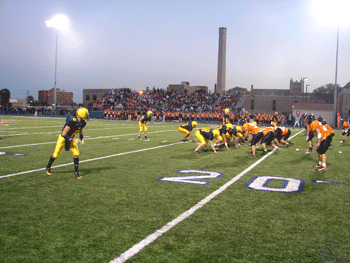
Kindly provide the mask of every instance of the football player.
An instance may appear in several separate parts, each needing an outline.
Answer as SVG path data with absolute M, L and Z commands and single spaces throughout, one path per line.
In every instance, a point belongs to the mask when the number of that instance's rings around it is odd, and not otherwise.
M 141 141 L 141 132 L 144 131 L 145 139 L 147 139 L 147 121 L 151 121 L 152 113 L 153 115 L 152 111 L 148 111 L 145 115 L 141 116 L 139 123 L 139 138 Z
M 238 148 L 238 146 L 240 143 L 244 143 L 242 131 L 242 127 L 240 126 L 234 126 L 233 129 L 229 130 L 226 134 L 226 136 L 229 144 L 231 140 L 231 138 L 233 138 L 235 145 L 236 148 Z M 238 140 L 237 138 L 238 136 Z
M 233 129 L 233 125 L 229 123 L 227 124 L 222 125 L 218 128 L 213 130 L 214 138 L 217 139 L 216 144 L 215 142 L 214 146 L 220 146 L 223 144 L 225 144 L 226 149 L 229 150 L 228 144 L 228 140 L 226 136 L 226 133 Z
M 199 154 L 198 150 L 202 147 L 204 146 L 204 152 L 208 151 L 207 150 L 207 146 L 208 142 L 209 142 L 215 154 L 217 153 L 213 141 L 214 136 L 213 133 L 213 129 L 205 128 L 203 128 L 199 130 L 196 130 L 195 135 L 197 139 L 198 139 L 200 143 L 194 151 L 194 153 L 195 153 Z
M 333 129 L 327 124 L 326 120 L 322 120 L 322 125 L 324 125 L 329 131 L 332 137 L 334 137 L 335 133 Z
M 326 152 L 331 144 L 332 138 L 330 131 L 317 120 L 313 120 L 310 125 L 309 130 L 314 133 L 317 139 L 316 145 L 317 149 L 318 157 L 319 162 L 318 165 L 314 166 L 318 171 L 327 171 L 326 160 Z
M 244 118 L 242 121 L 242 124 L 243 122 L 242 130 L 244 134 L 244 139 L 246 140 L 249 136 L 250 133 L 252 136 L 252 138 L 250 142 L 250 146 L 252 147 L 252 151 L 248 158 L 256 158 L 256 144 L 262 139 L 264 135 L 261 128 L 260 128 L 252 123 L 248 123 Z
M 226 108 L 224 111 L 222 122 L 223 125 L 226 124 L 230 123 L 229 118 L 230 116 L 229 115 L 230 111 L 229 108 Z
M 273 126 L 275 126 L 275 140 L 278 145 L 284 144 L 285 145 L 288 147 L 289 146 L 294 146 L 294 144 L 288 140 L 291 134 L 291 130 L 285 127 L 279 126 L 274 122 L 272 122 Z
M 342 132 L 343 141 L 342 139 L 341 143 L 345 143 L 345 136 L 346 134 L 349 138 L 350 134 L 350 126 L 348 122 L 346 122 L 342 119 L 340 120 L 340 124 L 342 128 L 343 130 L 344 128 L 343 134 Z
M 305 153 L 312 153 L 313 151 L 313 145 L 312 140 L 314 136 L 314 133 L 310 131 L 309 127 L 311 123 L 315 120 L 315 118 L 313 114 L 309 114 L 311 115 L 306 116 L 305 120 L 304 120 L 306 132 L 307 137 L 306 139 L 308 143 L 309 148 L 307 152 Z
M 183 124 L 178 128 L 178 131 L 185 134 L 183 138 L 179 141 L 184 142 L 188 142 L 187 138 L 189 135 L 192 140 L 192 142 L 195 142 L 195 139 L 194 141 L 191 131 L 194 130 L 192 129 L 198 125 L 199 124 L 195 121 L 190 121 L 190 122 Z
M 272 142 L 275 138 L 275 134 L 276 126 L 272 125 L 272 126 L 264 128 L 262 131 L 264 135 L 261 141 L 261 146 L 262 144 L 263 150 L 262 155 L 264 155 L 268 153 L 266 146 L 269 145 L 270 145 L 276 149 L 277 152 L 280 149 Z M 271 123 L 275 124 L 274 122 Z M 277 144 L 279 145 L 278 141 Z
M 61 133 L 58 138 L 54 152 L 49 161 L 46 168 L 46 172 L 48 175 L 52 175 L 51 167 L 53 163 L 60 155 L 64 147 L 66 151 L 70 150 L 73 156 L 75 170 L 74 174 L 76 179 L 80 179 L 82 178 L 79 173 L 78 169 L 79 163 L 79 158 L 78 141 L 82 145 L 84 145 L 83 129 L 86 125 L 86 120 L 89 114 L 87 109 L 82 107 L 76 110 L 76 116 L 69 116 L 66 118 L 66 122 L 63 128 Z M 76 140 L 75 137 L 79 132 L 80 140 Z

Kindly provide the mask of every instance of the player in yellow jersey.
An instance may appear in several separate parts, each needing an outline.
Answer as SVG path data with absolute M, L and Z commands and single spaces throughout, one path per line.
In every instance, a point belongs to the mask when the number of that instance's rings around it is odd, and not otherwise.
M 213 130 L 214 138 L 217 139 L 217 140 L 214 145 L 214 146 L 218 146 L 225 145 L 226 149 L 229 150 L 228 144 L 228 140 L 226 134 L 228 132 L 233 129 L 233 125 L 229 123 L 227 124 L 222 125 L 218 128 Z
M 185 134 L 181 140 L 179 141 L 184 142 L 188 142 L 187 138 L 189 135 L 192 140 L 192 142 L 195 142 L 191 132 L 193 129 L 193 128 L 197 126 L 199 124 L 195 121 L 189 121 L 189 122 L 182 125 L 178 128 L 178 131 Z
M 225 108 L 222 120 L 222 124 L 226 124 L 230 123 L 229 118 L 230 116 L 229 115 L 230 111 L 229 108 Z
M 151 117 L 153 113 L 151 112 L 153 111 L 148 111 L 145 115 L 141 116 L 139 123 L 139 138 L 141 141 L 141 132 L 144 131 L 145 139 L 149 139 L 147 137 L 147 133 L 148 129 L 147 126 L 147 122 L 151 120 Z
M 229 145 L 232 138 L 233 139 L 235 144 L 235 146 L 237 149 L 239 144 L 244 143 L 243 137 L 244 137 L 242 133 L 242 127 L 238 126 L 234 126 L 233 129 L 229 130 L 226 134 L 227 140 Z
M 86 125 L 86 120 L 88 116 L 88 110 L 85 108 L 79 108 L 76 113 L 76 116 L 69 116 L 66 118 L 66 122 L 61 133 L 58 138 L 54 152 L 49 161 L 46 168 L 46 172 L 48 175 L 52 175 L 51 167 L 53 163 L 60 155 L 64 147 L 66 151 L 70 150 L 74 158 L 75 173 L 74 174 L 77 179 L 81 179 L 82 178 L 79 173 L 78 169 L 79 163 L 79 159 L 78 140 L 75 139 L 75 137 L 79 132 L 80 138 L 80 144 L 84 145 L 83 129 Z
M 194 151 L 194 153 L 195 153 L 199 154 L 198 150 L 202 147 L 204 146 L 204 150 L 206 153 L 207 149 L 207 146 L 208 142 L 209 142 L 215 154 L 216 152 L 217 154 L 213 141 L 214 137 L 213 133 L 213 129 L 206 128 L 202 128 L 202 129 L 196 131 L 195 134 L 196 138 L 198 139 L 200 143 Z

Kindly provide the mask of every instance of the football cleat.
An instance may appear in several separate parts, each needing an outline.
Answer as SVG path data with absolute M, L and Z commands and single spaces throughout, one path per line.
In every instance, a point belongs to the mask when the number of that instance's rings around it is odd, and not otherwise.
M 256 158 L 256 155 L 251 154 L 247 157 L 250 158 Z
M 141 137 L 139 135 L 138 139 L 141 140 Z
M 312 148 L 310 151 L 310 149 L 305 152 L 308 154 L 313 153 L 313 152 Z
M 327 167 L 320 167 L 322 168 L 318 168 L 317 171 L 327 171 Z
M 74 173 L 74 174 L 77 180 L 78 179 L 82 179 L 82 175 L 81 177 L 80 174 L 77 172 Z
M 321 168 L 324 167 L 320 164 L 316 165 L 312 167 L 319 169 L 317 168 Z
M 53 175 L 52 170 L 51 172 L 51 168 L 46 168 L 46 171 L 47 175 Z
M 206 147 L 204 150 L 204 152 L 207 152 L 208 151 Z
M 198 150 L 194 150 L 194 153 L 199 154 Z

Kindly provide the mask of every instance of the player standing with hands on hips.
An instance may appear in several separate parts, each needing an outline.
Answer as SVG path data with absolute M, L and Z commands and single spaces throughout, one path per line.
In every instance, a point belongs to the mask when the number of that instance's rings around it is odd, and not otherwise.
M 66 151 L 71 151 L 74 158 L 74 162 L 75 172 L 74 174 L 77 179 L 83 178 L 79 174 L 78 170 L 79 162 L 79 155 L 78 144 L 79 140 L 75 139 L 75 137 L 79 132 L 80 138 L 80 144 L 84 145 L 83 129 L 86 125 L 86 119 L 88 116 L 88 110 L 82 107 L 77 109 L 76 116 L 69 116 L 66 118 L 66 122 L 61 133 L 58 138 L 54 152 L 50 159 L 46 168 L 46 172 L 48 175 L 52 175 L 51 167 L 53 163 L 60 155 L 64 147 Z

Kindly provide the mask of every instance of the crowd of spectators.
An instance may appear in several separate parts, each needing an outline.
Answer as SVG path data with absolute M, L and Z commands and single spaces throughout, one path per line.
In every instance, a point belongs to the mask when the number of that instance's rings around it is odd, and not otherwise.
M 242 92 L 222 94 L 211 93 L 200 90 L 190 94 L 186 92 L 181 94 L 178 90 L 172 90 L 168 91 L 161 89 L 155 89 L 144 92 L 133 92 L 129 89 L 120 89 L 112 90 L 97 101 L 88 106 L 98 109 L 118 110 L 129 111 L 146 111 L 150 109 L 156 112 L 176 112 L 176 111 L 185 113 L 190 112 L 203 112 L 210 113 L 217 112 L 224 108 L 234 108 L 242 95 Z

